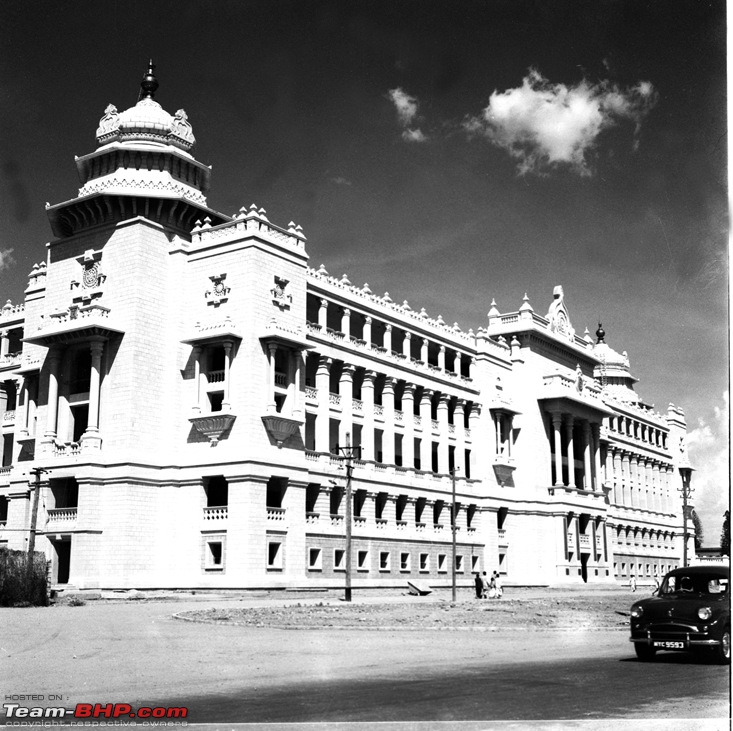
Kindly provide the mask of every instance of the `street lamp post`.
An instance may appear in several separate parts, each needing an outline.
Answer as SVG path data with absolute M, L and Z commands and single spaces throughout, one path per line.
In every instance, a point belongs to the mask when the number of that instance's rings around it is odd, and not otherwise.
M 34 477 L 31 513 L 30 530 L 28 544 L 27 567 L 27 573 L 30 587 L 30 582 L 33 572 L 33 566 L 35 546 L 37 522 L 38 509 L 40 494 L 41 475 L 48 472 L 48 470 L 38 467 L 29 470 Z
M 688 562 L 688 544 L 687 523 L 688 501 L 693 491 L 690 484 L 693 468 L 686 466 L 681 466 L 679 469 L 682 481 L 682 487 L 677 489 L 682 494 L 683 504 L 683 567 L 687 568 Z
M 456 529 L 457 531 L 456 520 L 456 467 L 450 470 L 452 485 L 452 501 L 451 514 L 452 536 L 452 602 L 456 603 Z
M 350 433 L 346 433 L 346 447 L 339 447 L 339 450 L 342 454 L 346 464 L 346 485 L 345 498 L 346 502 L 345 513 L 345 531 L 346 535 L 345 558 L 345 590 L 344 601 L 351 602 L 352 596 L 351 578 L 352 558 L 352 483 L 353 461 L 355 455 L 359 456 L 361 451 L 361 447 L 352 447 L 350 441 Z

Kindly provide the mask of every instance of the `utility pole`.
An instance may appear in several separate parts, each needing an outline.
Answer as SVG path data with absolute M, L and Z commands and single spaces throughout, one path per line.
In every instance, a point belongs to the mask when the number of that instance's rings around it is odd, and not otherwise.
M 679 469 L 682 481 L 682 488 L 678 488 L 683 500 L 683 567 L 686 568 L 688 564 L 688 546 L 687 523 L 688 501 L 693 491 L 690 484 L 693 468 L 686 466 L 681 466 Z
M 451 514 L 452 536 L 452 602 L 456 603 L 456 533 L 457 529 L 456 520 L 456 469 L 455 467 L 450 470 L 452 485 L 452 503 Z
M 338 449 L 342 454 L 346 464 L 346 483 L 345 498 L 346 502 L 345 513 L 345 529 L 346 535 L 345 558 L 345 592 L 344 601 L 351 602 L 352 598 L 351 576 L 352 570 L 352 485 L 353 460 L 356 452 L 360 457 L 361 447 L 352 447 L 350 441 L 351 437 L 350 433 L 346 433 L 346 446 Z
M 33 572 L 33 560 L 35 548 L 36 528 L 40 491 L 41 475 L 48 472 L 48 470 L 38 467 L 30 469 L 30 473 L 36 477 L 32 487 L 33 492 L 32 501 L 30 531 L 28 545 L 27 568 L 27 574 L 30 582 Z

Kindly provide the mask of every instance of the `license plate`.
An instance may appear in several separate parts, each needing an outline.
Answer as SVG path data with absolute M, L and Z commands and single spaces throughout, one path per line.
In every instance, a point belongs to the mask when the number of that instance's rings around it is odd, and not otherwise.
M 684 649 L 684 642 L 676 641 L 655 641 L 652 646 L 667 649 Z

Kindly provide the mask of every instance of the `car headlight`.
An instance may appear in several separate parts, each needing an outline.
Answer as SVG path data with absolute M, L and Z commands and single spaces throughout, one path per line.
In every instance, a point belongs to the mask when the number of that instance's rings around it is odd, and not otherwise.
M 711 618 L 712 614 L 712 611 L 710 607 L 700 607 L 697 613 L 699 618 L 705 621 Z
M 630 613 L 632 617 L 636 618 L 640 618 L 643 614 L 643 607 L 641 606 L 633 606 Z

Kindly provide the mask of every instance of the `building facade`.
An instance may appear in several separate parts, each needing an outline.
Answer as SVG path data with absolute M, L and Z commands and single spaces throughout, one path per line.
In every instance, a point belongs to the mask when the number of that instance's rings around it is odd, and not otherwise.
M 75 160 L 82 185 L 75 198 L 46 207 L 53 233 L 44 261 L 32 267 L 23 303 L 0 309 L 2 464 L 0 471 L 0 544 L 26 549 L 35 513 L 36 545 L 50 557 L 55 583 L 83 588 L 233 588 L 343 585 L 346 565 L 346 494 L 352 493 L 352 579 L 354 586 L 404 586 L 406 579 L 448 586 L 454 561 L 459 583 L 469 584 L 472 572 L 498 569 L 511 584 L 639 580 L 681 564 L 683 531 L 678 468 L 686 463 L 684 413 L 672 405 L 660 415 L 636 395 L 628 357 L 609 348 L 600 325 L 595 337 L 576 335 L 559 286 L 545 317 L 535 312 L 526 295 L 516 311 L 501 313 L 493 301 L 484 327 L 469 332 L 417 309 L 310 265 L 301 226 L 277 226 L 255 205 L 225 216 L 206 203 L 211 169 L 193 158 L 194 135 L 183 109 L 170 116 L 154 99 L 157 83 L 150 68 L 137 105 L 121 113 L 110 104 L 97 128 L 97 150 Z M 345 445 L 355 447 L 349 469 L 343 457 Z

